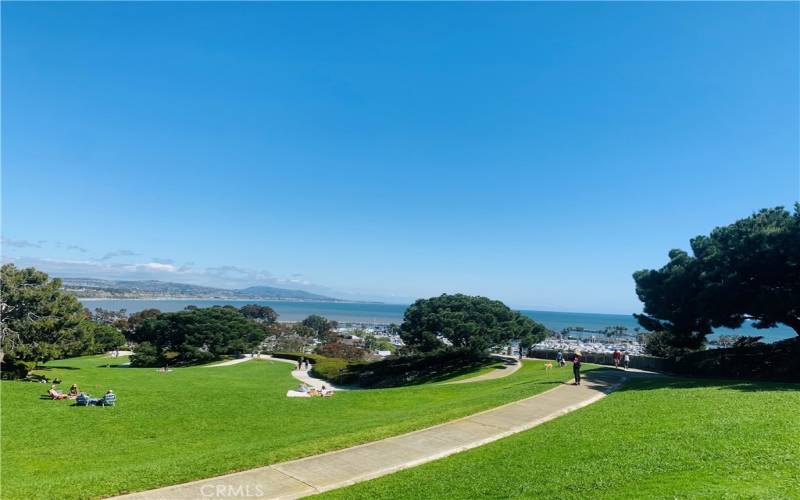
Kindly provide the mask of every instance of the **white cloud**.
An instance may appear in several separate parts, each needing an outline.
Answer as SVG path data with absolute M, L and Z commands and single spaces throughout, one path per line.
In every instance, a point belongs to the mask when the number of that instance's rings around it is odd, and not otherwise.
M 156 271 L 175 272 L 177 268 L 173 265 L 164 263 L 156 262 L 151 262 L 149 263 L 143 264 L 136 266 L 142 268 Z
M 130 250 L 122 249 L 116 251 L 107 253 L 101 258 L 98 260 L 104 261 L 120 256 L 135 256 L 140 255 Z
M 278 277 L 265 270 L 260 270 L 230 265 L 205 268 L 195 267 L 195 263 L 190 261 L 180 265 L 175 264 L 173 260 L 165 258 L 155 259 L 145 262 L 117 262 L 109 260 L 88 259 L 84 260 L 29 257 L 18 257 L 3 254 L 3 262 L 12 262 L 19 267 L 34 267 L 56 277 L 87 278 L 133 280 L 154 279 L 164 281 L 171 281 L 232 289 L 261 285 L 274 286 L 292 289 L 299 289 L 331 296 L 342 296 L 337 291 L 316 284 L 300 273 L 295 273 L 285 277 Z

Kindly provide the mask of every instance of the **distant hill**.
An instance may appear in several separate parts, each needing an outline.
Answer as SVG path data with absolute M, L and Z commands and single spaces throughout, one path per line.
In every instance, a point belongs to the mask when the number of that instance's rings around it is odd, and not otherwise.
M 237 290 L 238 293 L 250 296 L 258 296 L 262 297 L 267 296 L 286 296 L 286 294 L 291 294 L 291 298 L 310 300 L 323 300 L 327 301 L 332 300 L 339 300 L 328 297 L 301 290 L 292 290 L 266 286 L 254 286 Z
M 108 298 L 131 299 L 164 298 L 184 299 L 189 298 L 218 299 L 290 300 L 327 301 L 341 302 L 341 300 L 300 290 L 287 289 L 268 286 L 254 286 L 243 289 L 228 289 L 209 287 L 189 284 L 148 280 L 137 281 L 131 280 L 108 280 L 89 278 L 62 278 L 62 289 L 81 298 Z

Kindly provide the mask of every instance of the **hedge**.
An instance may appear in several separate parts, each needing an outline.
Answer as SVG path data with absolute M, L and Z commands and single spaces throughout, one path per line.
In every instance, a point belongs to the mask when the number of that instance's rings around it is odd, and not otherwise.
M 352 383 L 368 387 L 392 387 L 433 382 L 461 375 L 498 362 L 497 357 L 492 357 L 466 349 L 443 349 L 429 353 L 400 356 L 391 356 L 379 361 L 349 365 L 347 379 Z
M 744 379 L 757 379 L 796 382 L 800 382 L 800 339 L 792 338 L 770 344 L 755 342 L 729 348 L 708 349 L 691 353 L 676 358 L 674 371 L 682 375 L 708 377 L 728 377 Z
M 315 354 L 287 353 L 272 353 L 273 357 L 297 361 L 302 358 L 308 359 L 312 366 L 311 372 L 314 375 L 334 383 L 351 383 L 347 375 L 349 364 L 346 360 L 338 358 L 331 358 Z M 340 369 L 342 372 L 340 378 Z
M 338 358 L 332 358 L 315 354 L 287 353 L 273 353 L 274 357 L 297 361 L 302 357 L 309 360 L 312 365 L 312 374 L 333 383 L 369 387 L 392 387 L 425 383 L 438 381 L 470 372 L 485 366 L 497 363 L 498 359 L 466 349 L 443 349 L 430 353 L 400 356 L 391 356 L 375 362 L 351 362 Z

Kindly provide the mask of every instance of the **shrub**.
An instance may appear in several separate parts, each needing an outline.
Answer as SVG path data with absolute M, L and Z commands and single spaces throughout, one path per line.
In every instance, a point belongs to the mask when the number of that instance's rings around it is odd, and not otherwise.
M 783 381 L 800 381 L 800 363 L 796 360 L 800 359 L 800 339 L 794 338 L 770 344 L 766 344 L 753 339 L 748 339 L 737 342 L 734 347 L 704 350 L 681 355 L 675 358 L 675 373 L 693 376 L 726 377 L 749 379 L 765 379 Z
M 29 371 L 35 367 L 37 361 L 26 361 L 20 360 L 8 355 L 6 355 L 0 365 L 0 378 L 5 379 L 21 379 L 26 377 Z
M 380 388 L 418 384 L 440 380 L 460 375 L 497 362 L 497 358 L 488 356 L 468 349 L 443 349 L 430 353 L 388 357 L 382 360 L 373 362 L 349 362 L 345 359 L 328 357 L 317 354 L 303 355 L 299 353 L 277 353 L 272 356 L 286 359 L 297 360 L 302 356 L 313 364 L 312 374 L 334 383 Z
M 368 363 L 348 365 L 347 379 L 351 383 L 371 387 L 390 387 L 417 384 L 440 380 L 466 373 L 490 364 L 496 363 L 498 359 L 476 352 L 472 349 L 443 349 L 430 353 L 400 356 L 391 356 L 379 361 Z
M 330 358 L 339 358 L 351 361 L 359 361 L 364 359 L 367 354 L 366 350 L 350 345 L 339 342 L 332 342 L 320 346 L 314 351 L 318 354 Z
M 319 377 L 334 383 L 351 383 L 349 368 L 353 364 L 344 359 L 338 358 L 332 358 L 316 354 L 286 353 L 274 353 L 272 356 L 277 358 L 288 359 L 296 361 L 302 358 L 308 359 L 312 366 L 312 374 Z M 340 370 L 342 371 L 340 378 Z
M 313 374 L 334 383 L 350 384 L 354 382 L 351 371 L 352 368 L 358 364 L 350 363 L 346 360 L 338 358 L 332 358 L 320 356 L 313 366 Z

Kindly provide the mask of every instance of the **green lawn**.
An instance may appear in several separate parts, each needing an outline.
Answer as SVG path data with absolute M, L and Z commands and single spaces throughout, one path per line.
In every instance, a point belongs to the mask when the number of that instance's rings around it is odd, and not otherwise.
M 284 392 L 298 384 L 290 375 L 291 365 L 281 362 L 254 361 L 220 368 L 192 367 L 161 374 L 154 369 L 106 368 L 106 363 L 123 363 L 100 356 L 50 362 L 46 375 L 63 379 L 62 390 L 75 383 L 96 397 L 112 387 L 119 397 L 117 407 L 73 407 L 71 401 L 39 400 L 48 387 L 43 384 L 2 381 L 0 399 L 2 422 L 0 480 L 2 498 L 68 498 L 105 496 L 183 482 L 323 452 L 418 429 L 539 393 L 570 377 L 567 370 L 542 371 L 540 363 L 531 362 L 507 378 L 470 384 L 443 385 L 432 384 L 390 389 L 339 392 L 334 398 L 287 399 Z
M 509 369 L 508 365 L 501 361 L 497 362 L 494 362 L 490 364 L 474 370 L 469 373 L 461 374 L 451 377 L 442 382 L 446 383 L 464 380 L 493 372 L 499 370 Z M 565 374 L 564 376 L 565 380 L 569 374 Z
M 599 402 L 530 430 L 485 446 L 418 467 L 327 494 L 330 498 L 557 498 L 800 498 L 800 386 L 796 384 L 743 383 L 664 378 L 632 381 Z

